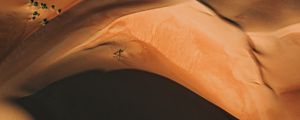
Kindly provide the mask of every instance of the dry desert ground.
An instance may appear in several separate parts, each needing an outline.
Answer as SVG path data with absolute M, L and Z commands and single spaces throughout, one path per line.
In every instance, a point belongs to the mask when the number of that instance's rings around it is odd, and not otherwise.
M 9 102 L 8 98 L 15 98 L 29 95 L 62 78 L 88 70 L 99 69 L 106 71 L 121 69 L 137 69 L 161 75 L 171 79 L 184 86 L 213 103 L 240 119 L 260 120 L 293 120 L 300 119 L 300 31 L 300 1 L 296 0 L 204 0 L 200 2 L 193 0 L 59 0 L 35 0 L 35 2 L 48 4 L 48 9 L 25 0 L 0 0 L 0 99 L 0 120 L 24 120 L 33 119 L 24 110 Z

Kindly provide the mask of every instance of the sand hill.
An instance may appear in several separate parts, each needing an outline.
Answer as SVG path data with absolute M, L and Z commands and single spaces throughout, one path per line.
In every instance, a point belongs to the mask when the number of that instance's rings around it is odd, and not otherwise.
M 204 0 L 203 4 L 193 0 L 164 0 L 160 1 L 116 0 L 70 0 L 58 1 L 42 0 L 37 2 L 55 5 L 55 9 L 49 8 L 45 10 L 31 6 L 26 1 L 12 0 L 0 2 L 1 7 L 0 20 L 0 94 L 3 98 L 27 96 L 64 77 L 88 70 L 99 69 L 107 71 L 126 68 L 143 70 L 167 77 L 186 87 L 222 108 L 240 119 L 295 119 L 300 117 L 299 97 L 300 76 L 297 72 L 300 68 L 299 45 L 299 26 L 298 22 L 299 8 L 294 6 L 300 2 L 271 2 L 275 5 L 286 7 L 278 8 L 269 8 L 268 0 L 258 0 L 251 2 L 240 2 L 232 3 L 232 6 L 243 6 L 230 9 L 230 5 L 214 0 Z M 17 112 L 24 113 L 17 108 L 3 102 L 0 112 L 0 116 L 6 111 L 3 115 Z M 31 15 L 36 10 L 40 15 L 33 20 Z M 47 18 L 47 25 L 43 20 Z M 59 8 L 62 12 L 58 13 Z M 227 19 L 236 24 L 231 23 Z

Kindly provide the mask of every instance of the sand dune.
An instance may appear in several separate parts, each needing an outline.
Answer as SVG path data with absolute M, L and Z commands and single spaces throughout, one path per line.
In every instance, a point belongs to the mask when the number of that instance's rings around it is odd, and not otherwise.
M 77 0 L 64 0 L 66 1 L 53 3 L 64 11 L 59 15 L 52 11 L 41 11 L 41 15 L 37 20 L 31 21 L 27 19 L 34 9 L 23 2 L 10 2 L 0 16 L 1 23 L 0 34 L 1 41 L 0 48 L 0 92 L 2 97 L 20 97 L 28 95 L 64 77 L 88 70 L 99 69 L 107 71 L 126 68 L 143 70 L 167 77 L 181 84 L 227 111 L 240 119 L 295 119 L 300 117 L 300 109 L 298 104 L 300 79 L 297 73 L 300 66 L 298 62 L 299 58 L 298 34 L 299 26 L 297 22 L 297 9 L 290 6 L 281 11 L 288 11 L 289 15 L 278 17 L 279 21 L 284 17 L 289 19 L 282 22 L 270 21 L 273 26 L 261 24 L 266 20 L 257 16 L 251 16 L 253 10 L 237 8 L 233 11 L 228 11 L 222 2 L 212 1 L 206 3 L 216 10 L 217 14 L 208 7 L 193 0 L 140 1 L 128 0 L 124 1 L 114 0 L 89 0 L 85 1 Z M 254 9 L 260 14 L 276 17 L 270 10 L 260 9 L 268 12 L 259 13 L 259 9 Z M 237 27 L 218 16 L 221 15 L 231 20 L 242 26 Z M 39 24 L 43 18 L 49 18 L 50 23 L 44 27 Z M 252 7 L 254 3 L 241 2 L 235 6 Z M 256 8 L 266 7 L 267 3 Z M 50 0 L 43 2 L 50 3 Z

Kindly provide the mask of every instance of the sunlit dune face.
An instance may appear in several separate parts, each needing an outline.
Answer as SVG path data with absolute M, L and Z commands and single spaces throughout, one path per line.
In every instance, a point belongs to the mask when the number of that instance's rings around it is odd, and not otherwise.
M 214 9 L 212 10 L 194 0 L 60 0 L 34 0 L 40 3 L 27 4 L 28 0 L 0 0 L 0 97 L 20 97 L 31 94 L 54 82 L 81 72 L 97 69 L 108 71 L 119 69 L 137 69 L 154 73 L 167 77 L 190 89 L 241 119 L 276 118 L 276 115 L 286 117 L 292 115 L 279 113 L 289 112 L 297 117 L 300 110 L 285 109 L 289 101 L 294 106 L 300 106 L 298 102 L 290 100 L 281 102 L 274 96 L 286 92 L 299 89 L 300 84 L 298 72 L 300 59 L 298 42 L 300 25 L 282 29 L 284 25 L 300 22 L 299 10 L 300 6 L 300 0 L 201 0 Z M 57 9 L 45 9 L 44 4 L 53 5 L 57 8 L 61 8 L 63 12 L 57 12 Z M 258 29 L 271 29 L 269 33 L 259 32 Z M 229 24 L 225 20 L 231 21 L 234 25 Z

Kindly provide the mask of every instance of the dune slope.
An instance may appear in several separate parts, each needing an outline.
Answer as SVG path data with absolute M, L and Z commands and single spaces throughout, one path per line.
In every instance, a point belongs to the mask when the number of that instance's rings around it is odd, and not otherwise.
M 146 1 L 138 2 L 130 0 L 126 1 L 110 0 L 99 1 L 95 0 L 81 1 L 72 0 L 58 4 L 64 11 L 60 16 L 52 12 L 41 12 L 43 17 L 49 17 L 50 23 L 43 27 L 39 24 L 43 18 L 32 21 L 26 21 L 26 16 L 30 15 L 32 9 L 24 4 L 11 3 L 19 11 L 11 24 L 20 23 L 13 30 L 9 25 L 6 29 L 10 32 L 2 32 L 4 39 L 12 39 L 12 43 L 3 46 L 3 55 L 0 67 L 0 95 L 4 97 L 20 97 L 28 95 L 58 80 L 73 74 L 88 70 L 99 69 L 108 71 L 118 69 L 138 69 L 158 74 L 169 78 L 181 84 L 227 111 L 240 119 L 294 119 L 299 117 L 300 108 L 293 106 L 299 98 L 298 92 L 294 92 L 297 88 L 297 84 L 291 84 L 294 80 L 283 87 L 277 84 L 285 82 L 281 79 L 277 80 L 269 77 L 275 73 L 265 73 L 264 66 L 278 72 L 285 70 L 296 73 L 297 68 L 291 70 L 292 65 L 285 67 L 274 65 L 282 62 L 278 57 L 274 62 L 257 53 L 268 52 L 274 45 L 261 42 L 260 38 L 268 33 L 256 33 L 252 31 L 243 30 L 223 20 L 208 7 L 193 0 L 168 0 L 161 2 Z M 284 48 L 290 58 L 285 61 L 298 60 L 292 57 L 295 48 L 288 49 Z M 289 94 L 280 94 L 290 90 L 291 85 L 296 85 Z M 24 30 L 21 23 L 25 22 L 28 28 Z M 11 31 L 24 31 L 22 35 Z M 279 74 L 283 79 L 290 75 Z M 298 38 L 295 36 L 285 38 L 290 39 Z M 288 34 L 295 31 L 286 30 Z M 279 56 L 270 54 L 272 58 Z M 245 29 L 248 24 L 242 25 Z M 3 15 L 2 20 L 8 16 Z M 279 32 L 284 33 L 284 28 Z M 269 48 L 263 45 L 270 45 Z

